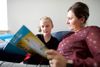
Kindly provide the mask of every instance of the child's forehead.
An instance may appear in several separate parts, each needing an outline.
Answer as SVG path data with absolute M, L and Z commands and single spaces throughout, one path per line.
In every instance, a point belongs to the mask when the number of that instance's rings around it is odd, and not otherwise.
M 41 19 L 40 24 L 51 24 L 51 21 L 49 20 L 42 20 Z

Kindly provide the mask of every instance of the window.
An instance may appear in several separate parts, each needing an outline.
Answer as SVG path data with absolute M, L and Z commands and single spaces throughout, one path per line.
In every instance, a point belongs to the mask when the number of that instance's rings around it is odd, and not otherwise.
M 8 26 L 7 13 L 7 0 L 0 0 L 0 31 L 8 31 Z

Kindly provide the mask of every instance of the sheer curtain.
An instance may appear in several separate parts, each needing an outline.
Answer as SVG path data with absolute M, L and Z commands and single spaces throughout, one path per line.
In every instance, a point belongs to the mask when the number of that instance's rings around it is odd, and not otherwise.
M 8 31 L 8 25 L 7 12 L 7 0 L 0 0 L 0 31 Z

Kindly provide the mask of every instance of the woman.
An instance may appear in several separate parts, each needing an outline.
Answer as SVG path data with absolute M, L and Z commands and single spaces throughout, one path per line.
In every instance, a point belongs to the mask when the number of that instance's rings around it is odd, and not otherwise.
M 50 59 L 50 63 L 51 67 L 100 67 L 100 28 L 96 26 L 89 26 L 85 27 L 86 22 L 89 16 L 89 10 L 88 6 L 84 3 L 80 2 L 76 2 L 75 4 L 71 6 L 68 10 L 67 19 L 67 23 L 69 27 L 74 33 L 72 33 L 68 36 L 63 39 L 60 43 L 58 47 L 57 52 L 53 50 L 50 50 L 46 51 L 47 55 L 47 58 Z
M 48 49 L 52 49 L 56 50 L 58 46 L 59 41 L 54 37 L 51 35 L 51 31 L 53 27 L 53 23 L 50 17 L 45 16 L 41 18 L 40 21 L 40 27 L 39 32 L 42 32 L 42 34 L 37 34 L 37 36 L 45 45 Z M 49 65 L 49 61 L 45 58 L 37 54 L 36 54 L 32 56 L 29 54 L 27 54 L 24 60 L 24 63 L 31 64 L 38 64 L 45 65 Z

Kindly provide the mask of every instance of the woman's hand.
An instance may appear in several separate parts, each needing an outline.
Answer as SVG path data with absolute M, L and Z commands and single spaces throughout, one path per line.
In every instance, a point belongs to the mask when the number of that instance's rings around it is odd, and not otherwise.
M 50 66 L 53 67 L 66 67 L 66 64 L 67 60 L 63 57 L 65 56 L 60 55 L 57 51 L 53 50 L 48 50 L 46 51 L 47 57 L 49 60 Z

